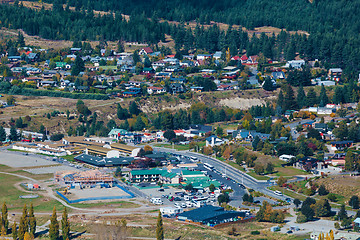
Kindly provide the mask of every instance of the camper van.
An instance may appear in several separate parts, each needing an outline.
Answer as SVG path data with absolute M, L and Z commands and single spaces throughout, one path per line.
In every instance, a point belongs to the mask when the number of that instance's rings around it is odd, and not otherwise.
M 161 198 L 152 198 L 151 197 L 150 202 L 156 205 L 162 205 L 163 204 L 163 200 L 162 202 Z
M 291 160 L 292 159 L 296 157 L 292 155 L 284 155 L 286 154 L 279 156 L 279 159 L 283 161 L 290 162 Z

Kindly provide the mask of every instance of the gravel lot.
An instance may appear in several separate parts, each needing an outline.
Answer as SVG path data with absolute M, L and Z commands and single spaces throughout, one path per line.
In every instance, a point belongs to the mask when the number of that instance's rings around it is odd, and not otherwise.
M 105 197 L 124 196 L 130 196 L 125 192 L 117 187 L 114 187 L 110 188 L 95 188 L 75 189 L 70 189 L 69 192 L 72 193 L 65 196 L 71 200 L 73 200 L 86 198 L 99 197 Z
M 1 152 L 0 155 L 0 164 L 15 168 L 28 167 L 34 167 L 41 166 L 52 165 L 55 163 L 54 162 L 40 158 L 35 155 L 24 155 L 23 153 L 17 152 Z
M 79 170 L 73 167 L 61 165 L 57 166 L 45 167 L 30 169 L 23 170 L 33 174 L 43 174 L 54 173 L 58 171 L 70 171 L 68 170 L 75 171 L 73 170 L 79 171 Z

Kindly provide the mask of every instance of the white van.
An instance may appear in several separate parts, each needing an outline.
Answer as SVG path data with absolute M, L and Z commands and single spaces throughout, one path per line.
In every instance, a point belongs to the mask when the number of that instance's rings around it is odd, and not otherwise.
M 283 195 L 281 191 L 276 190 L 275 192 L 274 190 L 274 194 L 279 195 L 277 196 L 282 196 Z

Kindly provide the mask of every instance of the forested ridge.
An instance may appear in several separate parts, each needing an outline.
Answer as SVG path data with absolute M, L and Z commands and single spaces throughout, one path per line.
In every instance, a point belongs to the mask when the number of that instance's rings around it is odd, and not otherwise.
M 211 53 L 219 50 L 223 51 L 229 47 L 232 55 L 240 54 L 245 49 L 249 56 L 262 53 L 268 58 L 275 60 L 292 60 L 296 53 L 306 60 L 320 59 L 326 67 L 340 67 L 344 69 L 345 79 L 355 79 L 360 69 L 360 21 L 358 17 L 360 10 L 360 0 L 341 1 L 335 0 L 316 0 L 312 3 L 306 0 L 295 0 L 291 1 L 279 0 L 204 1 L 178 0 L 159 1 L 121 0 L 44 0 L 54 4 L 53 10 L 32 10 L 21 6 L 0 5 L 0 25 L 9 28 L 22 29 L 28 33 L 50 39 L 83 40 L 113 40 L 136 41 L 152 44 L 165 39 L 165 34 L 170 34 L 174 39 L 176 44 L 175 49 L 186 53 L 191 49 L 202 49 Z M 270 26 L 292 30 L 303 30 L 309 32 L 310 36 L 300 35 L 292 35 L 283 32 L 277 36 L 269 36 L 263 35 L 249 38 L 245 32 L 231 28 L 226 31 L 221 30 L 215 25 L 207 29 L 199 26 L 192 30 L 186 26 L 186 21 L 195 20 L 199 23 L 207 23 L 213 21 L 244 26 L 250 29 L 261 26 Z M 92 10 L 101 10 L 115 13 L 102 16 L 94 14 Z M 159 19 L 179 21 L 181 24 L 177 26 L 164 22 Z M 126 22 L 120 14 L 130 14 L 130 20 Z M 68 10 L 70 6 L 75 7 L 75 11 Z

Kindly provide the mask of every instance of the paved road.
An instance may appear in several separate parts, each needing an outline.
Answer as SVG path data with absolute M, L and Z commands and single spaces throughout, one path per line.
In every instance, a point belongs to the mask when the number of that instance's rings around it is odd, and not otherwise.
M 243 183 L 247 187 L 263 193 L 274 198 L 284 200 L 288 197 L 275 195 L 274 192 L 266 188 L 269 186 L 269 182 L 263 181 L 258 180 L 223 162 L 211 157 L 205 156 L 204 155 L 187 151 L 178 151 L 173 149 L 154 147 L 154 149 L 159 151 L 166 152 L 174 153 L 189 157 L 196 157 L 203 163 L 207 163 L 212 165 L 216 169 L 224 173 L 226 172 L 226 176 L 235 181 L 239 183 Z

